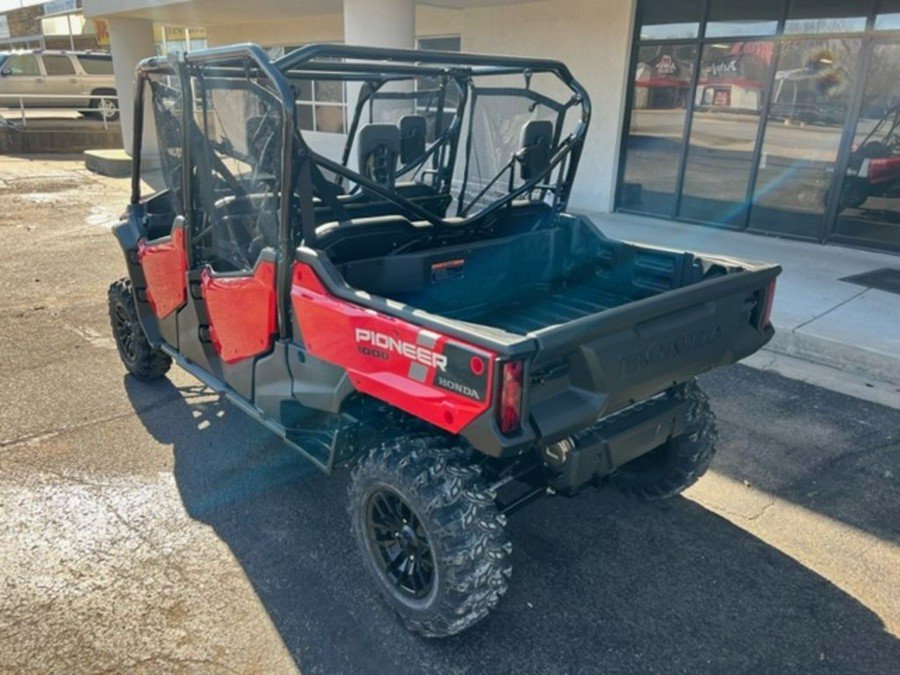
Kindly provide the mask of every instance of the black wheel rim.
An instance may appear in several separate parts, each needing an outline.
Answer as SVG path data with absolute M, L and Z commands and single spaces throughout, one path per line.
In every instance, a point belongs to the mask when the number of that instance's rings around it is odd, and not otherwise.
M 410 598 L 421 599 L 429 595 L 434 585 L 435 571 L 433 554 L 426 530 L 420 518 L 405 500 L 394 491 L 383 489 L 372 494 L 368 501 L 366 516 L 370 547 L 382 573 L 398 592 Z
M 125 307 L 121 304 L 117 304 L 114 311 L 115 321 L 115 328 L 117 344 L 123 356 L 127 361 L 132 362 L 136 359 L 133 323 Z

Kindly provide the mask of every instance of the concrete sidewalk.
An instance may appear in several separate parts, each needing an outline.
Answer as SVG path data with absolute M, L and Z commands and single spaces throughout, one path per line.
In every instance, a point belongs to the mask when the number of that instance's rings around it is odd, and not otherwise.
M 900 269 L 900 256 L 808 242 L 802 242 L 626 214 L 604 214 L 588 213 L 590 217 L 608 237 L 664 247 L 730 255 L 748 259 L 779 263 L 784 271 L 779 278 L 772 318 L 777 333 L 765 350 L 797 358 L 867 379 L 900 387 L 900 295 L 868 288 L 839 280 L 844 277 L 886 267 Z

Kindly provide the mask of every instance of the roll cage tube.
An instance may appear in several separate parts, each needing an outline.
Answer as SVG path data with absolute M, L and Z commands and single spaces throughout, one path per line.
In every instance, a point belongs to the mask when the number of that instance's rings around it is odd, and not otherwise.
M 568 105 L 581 105 L 581 117 L 573 131 L 563 140 L 545 168 L 522 185 L 470 217 L 450 223 L 380 185 L 313 151 L 303 144 L 306 156 L 325 168 L 344 177 L 436 226 L 458 228 L 499 209 L 521 195 L 533 190 L 568 157 L 569 161 L 559 179 L 560 185 L 555 196 L 557 208 L 564 209 L 575 177 L 591 115 L 591 106 L 588 94 L 563 63 L 556 60 L 420 50 L 393 49 L 313 43 L 279 58 L 273 65 L 290 77 L 313 72 L 327 72 L 330 79 L 361 82 L 372 88 L 372 82 L 405 76 L 464 76 L 469 79 L 480 76 L 525 74 L 528 81 L 534 73 L 552 73 L 574 93 Z M 303 232 L 308 245 L 314 245 L 314 233 Z M 315 62 L 316 57 L 333 60 Z M 355 111 L 362 110 L 358 104 Z
M 186 53 L 179 60 L 186 70 L 191 65 L 212 65 L 213 69 L 234 76 L 237 59 L 247 59 L 253 63 L 253 70 L 244 65 L 244 75 L 249 78 L 255 72 L 265 76 L 272 84 L 283 113 L 281 166 L 282 182 L 279 199 L 278 248 L 280 262 L 291 260 L 293 245 L 290 208 L 294 190 L 285 188 L 293 185 L 304 161 L 311 161 L 351 180 L 370 191 L 439 227 L 459 228 L 502 207 L 521 195 L 533 190 L 568 157 L 556 196 L 557 208 L 564 208 L 574 177 L 591 114 L 589 95 L 563 63 L 555 60 L 445 52 L 319 44 L 303 47 L 273 62 L 258 45 L 240 44 Z M 452 223 L 436 216 L 385 187 L 311 150 L 298 132 L 295 139 L 296 114 L 293 93 L 287 80 L 291 70 L 299 67 L 305 71 L 327 71 L 329 78 L 348 81 L 377 81 L 407 76 L 451 76 L 471 78 L 480 76 L 525 74 L 528 80 L 533 73 L 552 73 L 573 92 L 572 104 L 580 104 L 581 116 L 573 131 L 562 141 L 544 170 L 473 216 Z M 143 78 L 135 88 L 135 132 L 133 147 L 132 204 L 140 201 L 140 152 L 143 118 Z M 138 64 L 138 76 L 151 72 L 175 74 L 167 58 L 153 57 Z M 279 293 L 277 312 L 280 338 L 288 338 L 290 330 L 287 319 L 289 299 L 286 293 Z M 279 290 L 288 287 L 290 272 L 288 265 L 279 264 L 277 283 Z M 190 78 L 183 72 L 181 85 L 185 101 L 191 101 Z M 185 203 L 192 203 L 192 187 L 186 177 Z M 314 58 L 345 59 L 337 63 L 310 63 Z M 305 233 L 310 245 L 314 244 L 315 233 Z M 185 105 L 185 119 L 191 119 L 191 106 Z M 302 161 L 296 172 L 292 162 L 296 156 Z

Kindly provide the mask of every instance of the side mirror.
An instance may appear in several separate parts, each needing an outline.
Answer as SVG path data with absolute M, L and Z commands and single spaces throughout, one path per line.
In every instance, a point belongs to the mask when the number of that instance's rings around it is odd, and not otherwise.
M 5 68 L 0 69 L 0 76 L 4 76 L 2 77 L 8 76 L 12 74 L 12 70 L 8 67 L 3 67 Z

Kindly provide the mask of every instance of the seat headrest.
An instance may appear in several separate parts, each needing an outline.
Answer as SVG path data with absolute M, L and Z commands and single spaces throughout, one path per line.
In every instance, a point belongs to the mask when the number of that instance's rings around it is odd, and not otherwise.
M 406 115 L 400 118 L 399 127 L 401 143 L 400 150 L 400 156 L 401 164 L 406 165 L 419 159 L 424 155 L 426 150 L 427 121 L 424 115 Z
M 362 127 L 358 134 L 358 153 L 360 174 L 382 185 L 392 186 L 395 180 L 397 161 L 400 151 L 400 131 L 397 126 L 390 124 L 369 124 Z
M 526 181 L 539 174 L 546 169 L 550 162 L 553 141 L 554 125 L 550 120 L 530 120 L 523 127 L 520 142 L 520 149 L 515 155 L 521 166 L 521 178 Z

